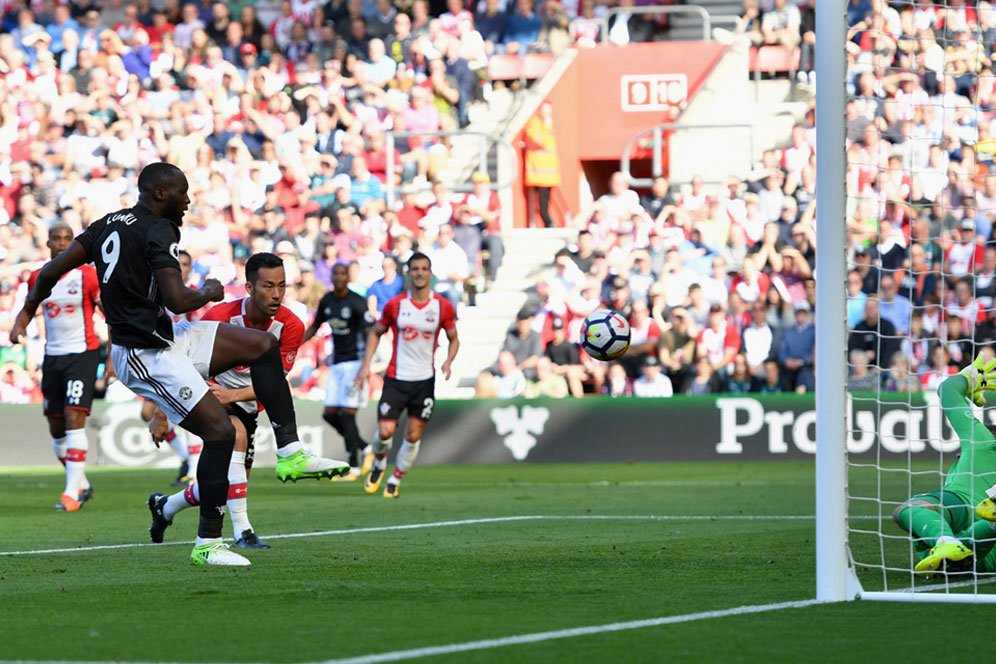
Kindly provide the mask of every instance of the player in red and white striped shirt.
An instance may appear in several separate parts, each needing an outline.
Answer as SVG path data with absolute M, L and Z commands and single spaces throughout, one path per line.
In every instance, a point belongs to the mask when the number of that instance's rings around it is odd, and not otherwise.
M 435 404 L 434 389 L 435 378 L 434 357 L 440 331 L 445 331 L 449 344 L 447 357 L 441 367 L 444 378 L 450 379 L 452 365 L 459 348 L 455 310 L 449 300 L 431 290 L 431 259 L 424 254 L 416 252 L 407 261 L 410 290 L 395 297 L 386 304 L 380 321 L 371 328 L 364 359 L 356 378 L 358 388 L 369 378 L 370 365 L 382 335 L 391 329 L 394 343 L 391 359 L 385 375 L 383 392 L 378 406 L 379 436 L 371 444 L 375 457 L 373 468 L 365 480 L 364 489 L 369 494 L 376 493 L 386 472 L 386 455 L 391 446 L 401 413 L 407 410 L 408 416 L 405 439 L 396 457 L 396 468 L 384 487 L 383 497 L 394 498 L 398 495 L 400 482 L 415 461 L 424 428 L 431 416 Z
M 93 319 L 94 308 L 99 307 L 99 288 L 97 275 L 93 265 L 84 265 L 65 274 L 42 303 L 46 333 L 45 352 L 42 370 L 42 389 L 44 400 L 44 413 L 48 421 L 55 454 L 66 469 L 66 487 L 56 508 L 68 512 L 77 511 L 93 494 L 85 472 L 88 443 L 84 424 L 90 411 L 99 360 L 99 342 L 94 330 Z M 66 249 L 74 240 L 73 230 L 67 224 L 59 223 L 50 227 L 47 245 L 53 258 Z M 34 287 L 39 270 L 29 275 L 28 288 Z
M 268 332 L 280 340 L 280 354 L 285 374 L 293 367 L 304 333 L 304 324 L 291 310 L 282 304 L 286 290 L 286 278 L 282 260 L 274 254 L 260 253 L 250 257 L 246 264 L 246 290 L 249 297 L 219 304 L 207 311 L 200 320 L 221 322 Z M 236 431 L 236 440 L 228 475 L 229 484 L 227 504 L 233 526 L 235 546 L 242 548 L 270 548 L 254 532 L 247 514 L 248 475 L 253 462 L 254 440 L 259 413 L 262 409 L 256 399 L 248 366 L 239 366 L 214 376 L 210 388 L 226 410 Z M 148 499 L 153 521 L 149 531 L 153 542 L 161 542 L 165 530 L 179 511 L 200 504 L 198 486 L 194 484 L 170 496 L 155 493 Z M 157 408 L 151 427 L 155 441 L 161 440 L 168 425 L 162 412 Z

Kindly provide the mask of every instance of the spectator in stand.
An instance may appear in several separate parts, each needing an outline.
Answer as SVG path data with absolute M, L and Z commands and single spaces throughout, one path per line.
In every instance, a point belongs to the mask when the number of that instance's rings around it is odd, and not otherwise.
M 870 365 L 882 368 L 894 354 L 900 350 L 900 345 L 896 330 L 892 323 L 880 317 L 878 298 L 867 300 L 865 307 L 865 315 L 863 320 L 850 331 L 848 346 L 849 353 L 853 350 L 860 350 L 866 353 Z
M 717 380 L 723 379 L 731 367 L 733 360 L 740 349 L 740 337 L 735 327 L 727 322 L 726 315 L 722 307 L 714 304 L 709 308 L 708 324 L 698 335 L 696 353 L 698 357 L 706 357 L 711 368 L 711 374 L 717 374 Z
M 505 30 L 502 38 L 502 42 L 507 53 L 516 54 L 528 52 L 529 46 L 539 41 L 541 25 L 541 20 L 534 11 L 534 0 L 516 0 L 515 11 L 509 15 L 505 24 Z
M 608 369 L 606 381 L 603 386 L 602 394 L 609 397 L 615 398 L 629 396 L 633 395 L 632 385 L 628 377 L 624 368 L 618 364 L 611 364 Z
M 959 369 L 949 364 L 949 359 L 948 350 L 945 344 L 937 344 L 931 353 L 930 369 L 920 375 L 920 381 L 923 392 L 934 392 L 946 378 L 957 373 Z
M 369 172 L 365 158 L 357 157 L 352 160 L 352 167 L 350 173 L 350 203 L 359 208 L 373 201 L 381 201 L 384 197 L 384 188 L 382 183 Z
M 661 373 L 661 362 L 655 355 L 647 355 L 643 361 L 640 376 L 634 380 L 632 385 L 633 397 L 673 397 L 673 387 L 671 381 Z
M 571 258 L 584 275 L 589 275 L 594 264 L 595 241 L 591 233 L 587 230 L 581 229 L 578 234 L 576 247 L 570 254 Z
M 476 394 L 480 395 L 488 393 L 493 382 L 495 374 L 501 373 L 501 354 L 508 353 L 513 367 L 524 374 L 527 379 L 535 378 L 535 368 L 543 352 L 541 337 L 532 327 L 533 313 L 527 309 L 523 309 L 518 312 L 515 323 L 507 332 L 498 362 L 482 372 L 478 379 Z
M 847 280 L 847 324 L 850 329 L 859 324 L 864 317 L 865 313 L 865 304 L 868 299 L 868 295 L 862 290 L 863 280 L 860 273 L 856 270 L 849 270 Z
M 190 4 L 184 4 L 181 10 L 182 21 L 175 27 L 172 33 L 173 37 L 173 42 L 177 48 L 184 49 L 189 49 L 193 42 L 193 35 L 198 30 L 203 30 L 205 26 L 198 13 L 196 5 Z
M 527 379 L 522 369 L 518 366 L 512 353 L 508 351 L 499 352 L 497 363 L 497 369 L 498 377 L 495 383 L 494 396 L 500 399 L 509 399 L 524 396 L 527 385 Z
M 26 404 L 37 400 L 39 389 L 36 382 L 32 379 L 30 374 L 21 367 L 13 363 L 7 363 L 0 370 L 0 402 L 7 404 Z
M 560 317 L 553 317 L 551 324 L 553 339 L 547 344 L 544 354 L 552 363 L 551 370 L 566 379 L 571 395 L 577 398 L 584 397 L 583 381 L 584 370 L 580 360 L 580 353 L 577 346 L 567 340 L 564 319 Z
M 411 18 L 405 13 L 397 12 L 393 21 L 393 33 L 388 37 L 386 42 L 388 55 L 396 62 L 398 66 L 407 65 L 412 59 L 412 46 L 413 38 L 411 32 Z
M 984 246 L 977 242 L 975 227 L 975 222 L 971 220 L 965 220 L 960 223 L 956 242 L 952 243 L 945 254 L 944 267 L 944 274 L 950 277 L 960 277 L 974 272 L 977 266 L 982 264 L 984 256 Z
M 868 356 L 857 349 L 847 354 L 850 365 L 850 369 L 847 379 L 847 391 L 852 393 L 857 392 L 879 392 L 882 387 L 882 376 L 877 367 L 868 367 Z
M 681 386 L 689 374 L 695 354 L 698 330 L 686 311 L 679 307 L 671 310 L 669 327 L 661 333 L 658 353 L 665 370 L 675 386 Z
M 889 372 L 885 384 L 885 389 L 890 392 L 910 393 L 921 391 L 921 385 L 919 380 L 914 372 L 910 358 L 904 353 L 897 353 L 892 359 Z
M 469 223 L 477 229 L 481 235 L 481 246 L 488 254 L 486 275 L 489 281 L 494 281 L 504 259 L 504 245 L 500 235 L 501 225 L 500 220 L 501 208 L 497 192 L 492 190 L 490 178 L 485 171 L 475 171 L 471 179 L 473 190 L 464 197 L 462 204 L 470 213 Z
M 374 8 L 372 12 L 366 12 L 367 26 L 369 34 L 373 37 L 383 39 L 392 34 L 396 25 L 396 18 L 401 15 L 390 0 L 376 0 Z
M 763 394 L 778 394 L 783 392 L 782 386 L 783 382 L 781 376 L 779 363 L 774 359 L 769 359 L 764 364 L 763 381 L 760 382 L 756 392 Z
M 746 357 L 742 353 L 737 355 L 734 361 L 733 369 L 722 388 L 723 393 L 744 394 L 751 392 L 754 382 L 754 378 L 749 370 Z
M 384 307 L 389 300 L 403 292 L 404 288 L 404 278 L 398 274 L 397 261 L 392 255 L 384 256 L 382 268 L 385 275 L 373 283 L 368 291 L 368 303 L 371 312 L 376 314 L 378 318 Z
M 654 179 L 649 193 L 640 198 L 640 205 L 652 219 L 657 220 L 666 207 L 676 205 L 677 201 L 670 190 L 670 186 L 668 180 L 663 177 L 658 177 Z
M 453 241 L 453 226 L 444 223 L 439 229 L 439 238 L 426 252 L 432 260 L 432 273 L 436 280 L 435 291 L 450 301 L 455 310 L 463 299 L 464 283 L 470 275 L 467 260 L 467 256 L 457 243 Z
M 973 295 L 973 281 L 971 277 L 965 277 L 956 281 L 954 287 L 954 298 L 946 308 L 946 314 L 948 318 L 959 318 L 964 325 L 964 329 L 970 334 L 974 329 L 976 322 L 984 317 L 983 308 L 980 302 Z
M 879 313 L 882 319 L 889 321 L 895 328 L 899 334 L 905 334 L 909 331 L 910 319 L 913 309 L 912 303 L 905 297 L 898 293 L 898 287 L 895 278 L 892 274 L 884 274 L 881 279 L 879 299 Z
M 754 379 L 761 381 L 765 362 L 775 356 L 776 350 L 780 348 L 780 333 L 769 324 L 767 317 L 767 305 L 762 301 L 756 301 L 751 306 L 751 324 L 742 331 L 742 347 L 749 372 Z
M 481 234 L 477 227 L 471 225 L 471 212 L 464 206 L 459 206 L 454 217 L 454 223 L 449 227 L 453 235 L 453 243 L 463 251 L 467 265 L 467 275 L 464 287 L 468 294 L 468 304 L 476 307 L 476 296 L 481 275 Z M 444 226 L 440 231 L 440 236 L 442 236 Z
M 389 81 L 394 78 L 398 64 L 395 60 L 388 56 L 384 42 L 378 38 L 373 38 L 368 44 L 368 58 L 364 72 L 367 81 L 372 85 L 383 86 Z
M 613 220 L 617 223 L 630 217 L 634 210 L 640 210 L 640 196 L 629 187 L 629 181 L 625 174 L 617 171 L 610 176 L 608 193 L 601 195 L 597 201 L 602 212 L 609 220 Z
M 504 52 L 505 47 L 503 39 L 508 18 L 508 13 L 502 8 L 503 0 L 485 0 L 484 7 L 474 17 L 474 26 L 484 40 L 485 46 L 488 54 Z
M 547 102 L 541 105 L 538 114 L 529 119 L 524 129 L 525 155 L 525 175 L 524 182 L 528 192 L 535 192 L 537 201 L 535 205 L 545 228 L 550 228 L 555 225 L 549 211 L 551 193 L 554 188 L 561 186 L 560 164 L 557 150 L 555 133 L 553 127 L 553 105 Z M 531 0 L 519 0 L 528 4 Z
M 779 347 L 778 360 L 783 369 L 783 386 L 786 391 L 810 392 L 815 389 L 814 359 L 815 355 L 815 329 L 811 321 L 811 309 L 807 302 L 803 301 L 794 304 L 795 324 L 783 330 Z
M 645 300 L 636 299 L 632 302 L 630 317 L 630 346 L 625 355 L 619 360 L 631 378 L 638 376 L 646 356 L 657 356 L 661 332 L 656 322 L 651 318 L 649 308 Z
M 536 398 L 543 397 L 561 399 L 569 395 L 568 385 L 564 377 L 554 371 L 553 364 L 549 358 L 541 357 L 538 361 L 536 367 L 536 378 L 526 384 L 525 393 L 526 398 Z
M 708 358 L 704 356 L 701 356 L 696 359 L 694 366 L 694 372 L 686 381 L 682 389 L 682 393 L 689 395 L 703 395 L 715 393 L 721 389 L 720 380 L 716 374 Z
M 960 368 L 971 361 L 974 350 L 971 333 L 967 331 L 962 319 L 957 317 L 951 317 L 946 322 L 946 331 L 945 336 L 950 363 Z

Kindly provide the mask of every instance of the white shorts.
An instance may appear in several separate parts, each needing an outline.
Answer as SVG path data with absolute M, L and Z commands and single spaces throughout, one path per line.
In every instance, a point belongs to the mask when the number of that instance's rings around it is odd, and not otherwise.
M 180 425 L 208 390 L 207 381 L 218 323 L 213 321 L 201 322 L 182 321 L 173 325 L 174 341 L 170 347 L 163 349 L 134 349 L 112 344 L 111 359 L 118 379 L 137 395 L 152 401 L 164 412 L 171 423 Z
M 325 407 L 351 408 L 359 409 L 362 405 L 364 390 L 356 390 L 354 382 L 362 363 L 361 359 L 332 364 L 329 369 L 328 377 L 326 383 L 326 390 Z

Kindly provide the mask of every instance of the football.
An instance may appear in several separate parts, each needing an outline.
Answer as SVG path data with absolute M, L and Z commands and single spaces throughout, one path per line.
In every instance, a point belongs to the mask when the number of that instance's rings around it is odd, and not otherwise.
M 607 309 L 597 309 L 585 318 L 580 333 L 580 342 L 583 349 L 594 359 L 608 361 L 616 359 L 624 354 L 630 345 L 630 326 L 628 322 L 622 315 L 615 311 Z

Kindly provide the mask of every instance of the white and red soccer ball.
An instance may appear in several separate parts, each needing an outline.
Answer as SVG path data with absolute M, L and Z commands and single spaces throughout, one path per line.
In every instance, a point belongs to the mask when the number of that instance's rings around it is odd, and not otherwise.
M 580 331 L 580 345 L 593 359 L 607 361 L 614 360 L 622 356 L 630 346 L 630 326 L 627 320 L 618 312 L 608 309 L 597 309 L 585 318 Z

